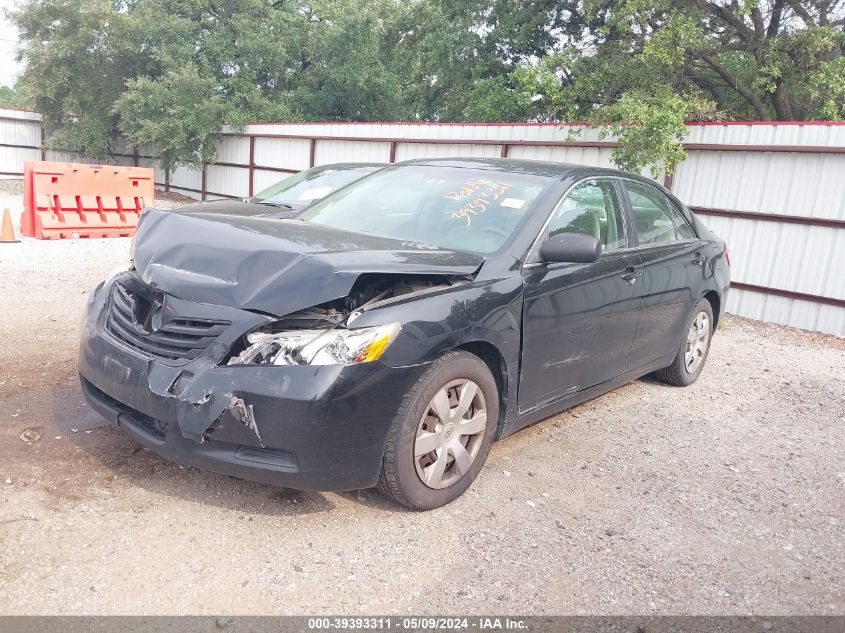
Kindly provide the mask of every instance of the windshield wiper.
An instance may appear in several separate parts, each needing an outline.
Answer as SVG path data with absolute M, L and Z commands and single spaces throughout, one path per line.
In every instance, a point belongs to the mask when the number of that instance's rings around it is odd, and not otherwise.
M 292 205 L 285 203 L 278 203 L 274 202 L 260 201 L 259 204 L 276 207 L 280 208 L 284 208 L 294 210 L 294 208 Z

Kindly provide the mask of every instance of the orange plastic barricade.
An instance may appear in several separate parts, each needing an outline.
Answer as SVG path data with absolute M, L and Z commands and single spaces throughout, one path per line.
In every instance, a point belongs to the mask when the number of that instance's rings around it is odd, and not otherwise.
M 58 239 L 76 237 L 116 237 L 133 235 L 143 208 L 154 204 L 154 170 L 150 168 L 92 165 L 38 161 L 26 161 L 24 172 L 24 211 L 21 218 L 21 231 L 23 235 L 40 239 Z

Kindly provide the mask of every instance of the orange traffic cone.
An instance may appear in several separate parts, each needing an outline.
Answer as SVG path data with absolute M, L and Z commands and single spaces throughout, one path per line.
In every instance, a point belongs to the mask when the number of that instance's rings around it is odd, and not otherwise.
M 0 229 L 0 243 L 18 243 L 20 240 L 15 239 L 14 231 L 10 214 L 8 209 L 4 209 L 2 225 L 2 229 Z

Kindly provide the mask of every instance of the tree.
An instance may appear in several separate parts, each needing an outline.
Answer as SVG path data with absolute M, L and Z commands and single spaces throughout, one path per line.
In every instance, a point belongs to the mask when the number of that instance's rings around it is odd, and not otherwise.
M 214 159 L 214 135 L 224 124 L 237 125 L 253 120 L 585 121 L 619 137 L 625 145 L 615 153 L 616 163 L 630 170 L 671 168 L 684 156 L 679 144 L 685 133 L 684 120 L 845 119 L 845 0 L 252 0 L 25 0 L 11 15 L 20 32 L 25 69 L 18 84 L 44 118 L 51 145 L 105 158 L 119 132 L 135 143 L 156 145 L 166 165 L 201 164 Z
M 408 117 L 400 93 L 404 82 L 388 68 L 392 21 L 404 6 L 390 0 L 316 0 L 312 2 L 252 0 L 32 0 L 11 14 L 24 42 L 19 56 L 27 63 L 21 81 L 34 96 L 36 108 L 44 114 L 51 145 L 95 157 L 106 157 L 119 133 L 125 134 L 133 144 L 151 143 L 162 151 L 165 165 L 200 164 L 214 158 L 213 134 L 225 124 L 238 125 L 251 120 L 296 119 L 372 120 Z
M 0 85 L 0 107 L 9 108 L 16 108 L 27 109 L 31 107 L 31 104 L 27 95 L 21 91 L 11 87 L 3 85 Z
M 21 54 L 26 66 L 17 84 L 31 95 L 34 108 L 44 116 L 44 123 L 54 147 L 83 153 L 95 157 L 105 157 L 111 148 L 118 121 L 112 109 L 116 100 L 125 89 L 126 80 L 148 71 L 149 55 L 138 54 L 138 44 L 125 3 L 102 0 L 33 0 L 11 14 L 24 44 Z
M 154 146 L 161 164 L 167 167 L 178 164 L 207 164 L 215 158 L 214 146 L 210 139 L 218 132 L 227 112 L 227 107 L 222 97 L 216 91 L 217 85 L 212 78 L 200 76 L 196 66 L 190 64 L 179 70 L 170 71 L 157 82 L 147 78 L 131 79 L 127 84 L 128 90 L 117 99 L 115 110 L 120 117 L 120 130 L 136 144 Z
M 561 36 L 562 28 L 576 30 L 582 18 L 567 9 L 568 2 L 549 0 L 430 0 L 409 3 L 402 17 L 403 31 L 400 45 L 393 53 L 401 67 L 401 75 L 408 78 L 410 89 L 405 95 L 411 109 L 420 119 L 447 121 L 518 121 L 532 120 L 549 114 L 532 105 L 532 95 L 514 72 L 542 62 L 545 57 L 561 50 L 567 40 Z
M 573 21 L 577 29 L 565 29 L 569 43 L 565 52 L 552 54 L 535 63 L 514 69 L 512 83 L 531 97 L 538 118 L 550 117 L 562 120 L 582 120 L 617 134 L 625 146 L 615 153 L 616 163 L 634 171 L 651 164 L 656 174 L 661 162 L 669 171 L 685 156 L 679 145 L 684 135 L 683 120 L 707 120 L 840 119 L 845 117 L 845 34 L 845 11 L 841 0 L 744 0 L 597 0 L 570 6 L 581 17 Z

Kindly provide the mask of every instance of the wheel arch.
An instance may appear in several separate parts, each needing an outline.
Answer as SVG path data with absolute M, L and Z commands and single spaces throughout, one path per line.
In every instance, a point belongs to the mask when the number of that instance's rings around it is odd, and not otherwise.
M 719 323 L 721 312 L 721 298 L 719 294 L 716 290 L 708 290 L 703 296 L 703 298 L 707 299 L 711 306 L 713 314 L 713 330 L 714 332 Z
M 493 344 L 487 341 L 477 340 L 462 343 L 456 349 L 468 352 L 478 357 L 487 365 L 494 377 L 499 394 L 499 414 L 497 422 L 497 436 L 501 431 L 507 419 L 509 385 L 507 364 L 501 351 Z

